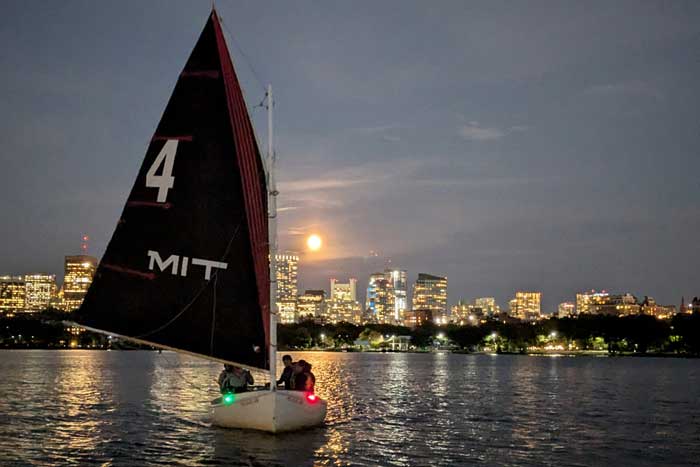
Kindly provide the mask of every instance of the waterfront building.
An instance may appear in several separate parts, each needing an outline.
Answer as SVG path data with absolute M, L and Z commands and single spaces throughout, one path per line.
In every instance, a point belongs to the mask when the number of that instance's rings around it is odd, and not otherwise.
M 511 310 L 512 316 L 518 319 L 528 321 L 535 321 L 541 318 L 541 292 L 535 292 L 517 291 L 515 298 L 515 309 Z
M 433 317 L 432 310 L 428 309 L 414 309 L 405 311 L 403 325 L 409 327 L 413 327 L 420 326 L 429 322 L 433 322 Z
M 311 319 L 321 321 L 325 319 L 326 298 L 326 294 L 324 290 L 305 290 L 304 294 L 299 296 L 297 300 L 297 316 L 299 321 Z
M 449 311 L 447 307 L 447 287 L 448 283 L 447 278 L 430 274 L 420 273 L 414 285 L 413 290 L 412 310 L 431 310 L 432 321 L 439 325 L 446 324 L 450 321 Z
M 496 303 L 494 297 L 481 297 L 475 299 L 474 303 L 475 307 L 480 308 L 485 315 L 492 317 L 500 313 L 500 307 Z
M 606 301 L 609 294 L 604 290 L 600 292 L 595 292 L 595 290 L 590 290 L 592 291 L 576 294 L 576 313 L 580 315 L 581 314 L 592 313 L 592 306 L 596 305 L 601 304 Z
M 483 318 L 485 314 L 482 308 L 471 304 L 465 301 L 461 300 L 455 305 L 451 307 L 451 322 L 460 325 L 475 325 L 479 324 L 481 318 Z
M 623 294 L 611 295 L 607 294 L 595 303 L 592 303 L 589 307 L 589 313 L 616 316 L 622 316 L 639 314 L 641 309 L 640 305 L 634 295 L 627 293 Z
M 388 280 L 384 273 L 375 273 L 370 276 L 368 284 L 365 307 L 368 312 L 368 317 L 369 321 L 377 323 L 394 323 L 394 300 L 393 285 L 392 281 Z
M 12 315 L 17 312 L 22 312 L 25 308 L 25 303 L 26 291 L 24 277 L 22 276 L 0 276 L 0 314 L 7 316 Z
M 576 308 L 575 303 L 571 302 L 563 302 L 558 305 L 558 317 L 560 318 L 567 317 L 571 317 L 575 316 Z
M 55 275 L 37 273 L 39 274 L 29 274 L 24 276 L 25 286 L 25 310 L 29 312 L 36 312 L 45 310 L 56 297 L 57 293 L 57 289 Z
M 385 277 L 391 282 L 391 292 L 393 295 L 392 300 L 394 305 L 392 318 L 394 323 L 399 323 L 403 322 L 403 317 L 408 307 L 407 304 L 407 271 L 399 269 L 385 269 Z
M 356 286 L 357 280 L 351 277 L 347 283 L 340 283 L 335 279 L 330 279 L 330 299 L 326 306 L 326 321 L 332 323 L 336 323 L 344 321 L 355 324 L 360 324 L 362 319 L 362 309 L 360 304 L 356 299 Z
M 645 296 L 644 299 L 640 305 L 640 314 L 646 315 L 653 316 L 659 319 L 670 319 L 676 312 L 675 305 L 668 305 L 666 306 L 657 304 L 653 297 L 649 297 Z
M 276 262 L 277 268 L 276 272 L 277 284 L 277 305 L 278 315 L 281 323 L 287 324 L 296 322 L 297 318 L 298 271 L 299 256 L 295 253 L 291 252 L 281 252 L 276 255 Z
M 696 314 L 700 314 L 700 300 L 698 297 L 694 297 L 691 303 L 690 310 L 691 313 Z
M 62 289 L 62 304 L 61 308 L 66 311 L 71 311 L 80 307 L 94 276 L 98 261 L 95 257 L 85 255 L 65 256 L 65 270 L 64 283 Z

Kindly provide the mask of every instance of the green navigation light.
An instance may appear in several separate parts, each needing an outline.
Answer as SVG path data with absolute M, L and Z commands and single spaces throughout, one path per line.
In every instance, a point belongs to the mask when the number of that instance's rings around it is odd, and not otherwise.
M 235 398 L 234 394 L 230 393 L 228 393 L 223 396 L 223 401 L 224 405 L 228 405 L 226 406 L 233 404 L 235 400 Z

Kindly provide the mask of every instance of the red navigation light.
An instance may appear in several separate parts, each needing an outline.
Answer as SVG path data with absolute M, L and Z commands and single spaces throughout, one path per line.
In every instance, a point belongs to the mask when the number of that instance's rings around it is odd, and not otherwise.
M 306 398 L 309 403 L 315 403 L 318 401 L 318 397 L 315 394 L 311 393 L 306 395 Z

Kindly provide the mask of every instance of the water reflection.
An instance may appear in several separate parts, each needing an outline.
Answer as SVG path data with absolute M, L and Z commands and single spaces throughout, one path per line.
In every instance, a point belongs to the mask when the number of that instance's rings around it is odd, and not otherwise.
M 215 379 L 221 366 L 169 352 L 2 352 L 0 363 L 0 450 L 3 454 L 2 465 L 28 464 L 133 465 L 260 465 L 283 466 L 312 465 L 431 465 L 446 466 L 479 463 L 490 465 L 643 465 L 692 463 L 700 454 L 696 436 L 700 429 L 700 369 L 694 360 L 610 359 L 428 354 L 291 353 L 312 363 L 319 394 L 330 402 L 326 427 L 279 436 L 211 427 L 209 401 L 217 394 Z

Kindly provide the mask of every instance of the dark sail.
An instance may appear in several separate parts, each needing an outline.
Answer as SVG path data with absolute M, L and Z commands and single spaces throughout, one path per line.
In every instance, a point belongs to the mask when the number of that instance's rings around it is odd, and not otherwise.
M 268 368 L 269 278 L 269 260 L 266 181 L 261 156 L 216 12 L 213 11 L 181 74 L 155 133 L 117 226 L 76 319 L 81 325 L 146 342 L 259 368 Z

